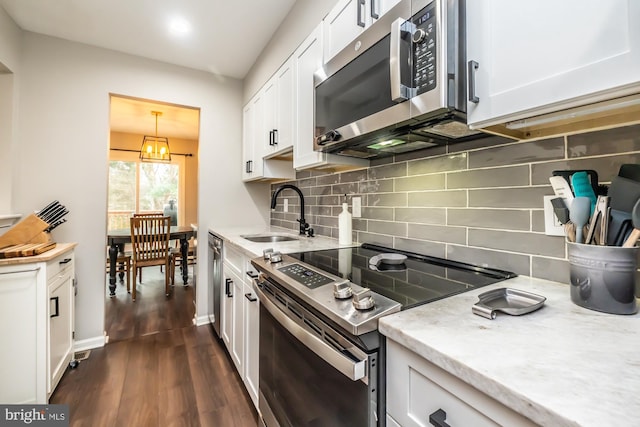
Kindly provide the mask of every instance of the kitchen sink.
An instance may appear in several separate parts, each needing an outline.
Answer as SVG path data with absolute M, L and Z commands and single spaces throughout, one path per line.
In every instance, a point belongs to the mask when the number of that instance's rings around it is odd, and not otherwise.
M 241 235 L 240 237 L 250 241 L 260 243 L 271 242 L 271 243 L 275 242 L 294 241 L 299 239 L 291 236 L 284 235 L 266 234 L 258 234 L 256 235 Z

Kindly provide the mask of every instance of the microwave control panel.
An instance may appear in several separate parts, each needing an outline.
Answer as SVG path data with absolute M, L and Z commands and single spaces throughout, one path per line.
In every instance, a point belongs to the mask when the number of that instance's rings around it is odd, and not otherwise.
M 411 20 L 415 27 L 412 37 L 413 47 L 413 83 L 416 94 L 421 94 L 427 92 L 436 88 L 437 82 L 437 75 L 436 71 L 437 63 L 436 46 L 437 42 L 436 33 L 436 11 L 435 2 L 432 3 L 411 18 Z

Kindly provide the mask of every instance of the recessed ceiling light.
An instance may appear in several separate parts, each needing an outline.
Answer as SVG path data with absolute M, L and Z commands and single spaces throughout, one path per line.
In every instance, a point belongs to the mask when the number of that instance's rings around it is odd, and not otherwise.
M 191 32 L 191 24 L 184 18 L 179 17 L 177 18 L 173 18 L 170 23 L 169 27 L 170 31 L 173 35 L 182 36 L 187 34 Z

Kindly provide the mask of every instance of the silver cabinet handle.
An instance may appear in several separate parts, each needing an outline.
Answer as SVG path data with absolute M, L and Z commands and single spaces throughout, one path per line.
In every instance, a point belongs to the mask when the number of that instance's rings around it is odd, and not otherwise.
M 358 0 L 357 13 L 357 25 L 362 27 L 363 28 L 365 27 L 365 23 L 363 19 L 363 8 L 365 4 L 365 0 Z
M 478 103 L 479 99 L 475 92 L 475 77 L 476 71 L 479 66 L 478 62 L 471 60 L 468 63 L 468 98 L 469 102 Z
M 282 312 L 263 292 L 254 281 L 253 287 L 259 297 L 261 304 L 278 322 L 283 327 L 293 335 L 309 349 L 344 375 L 354 381 L 360 380 L 366 376 L 366 360 L 354 360 L 337 351 L 332 347 L 307 331 Z

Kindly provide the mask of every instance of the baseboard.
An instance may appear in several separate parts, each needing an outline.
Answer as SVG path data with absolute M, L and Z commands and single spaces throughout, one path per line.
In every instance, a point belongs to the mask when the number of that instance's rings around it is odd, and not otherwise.
M 80 351 L 87 350 L 95 348 L 104 347 L 106 343 L 106 336 L 105 335 L 97 337 L 81 340 L 76 340 L 74 343 L 74 351 Z
M 208 314 L 206 315 L 194 317 L 193 321 L 196 326 L 200 326 L 211 323 L 210 322 L 210 320 Z

